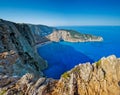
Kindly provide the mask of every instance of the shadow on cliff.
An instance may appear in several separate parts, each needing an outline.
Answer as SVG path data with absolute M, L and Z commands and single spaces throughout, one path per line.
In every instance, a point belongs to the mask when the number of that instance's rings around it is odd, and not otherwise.
M 80 63 L 91 62 L 92 64 L 93 60 L 84 54 L 80 52 L 75 50 L 72 46 L 67 45 L 63 45 L 59 43 L 54 43 L 56 42 L 52 43 L 51 43 L 43 46 L 39 48 L 38 47 L 38 52 L 44 59 L 48 61 L 48 67 L 45 71 L 44 69 L 44 72 L 47 77 L 51 77 L 57 79 L 59 79 L 61 75 L 62 74 L 67 71 L 73 68 L 74 68 L 74 66 Z

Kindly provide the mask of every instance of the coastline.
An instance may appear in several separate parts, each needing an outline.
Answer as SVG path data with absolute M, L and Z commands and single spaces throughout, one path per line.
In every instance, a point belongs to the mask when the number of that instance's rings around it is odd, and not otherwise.
M 52 43 L 52 41 L 48 41 L 46 42 L 40 43 L 35 46 L 36 48 L 46 45 L 50 43 Z

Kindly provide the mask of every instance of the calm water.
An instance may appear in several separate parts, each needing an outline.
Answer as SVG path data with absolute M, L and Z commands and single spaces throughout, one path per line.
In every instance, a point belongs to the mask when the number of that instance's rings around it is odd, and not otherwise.
M 60 78 L 61 74 L 65 72 L 66 71 L 70 70 L 72 68 L 76 65 L 80 63 L 89 62 L 94 62 L 98 60 L 102 57 L 104 56 L 108 56 L 113 54 L 117 56 L 118 57 L 120 57 L 120 26 L 98 26 L 100 27 L 96 26 L 80 27 L 75 26 L 73 27 L 60 27 L 58 28 L 71 29 L 76 30 L 82 33 L 86 33 L 91 34 L 102 36 L 104 39 L 104 41 L 102 42 L 94 42 L 76 43 L 63 42 L 55 43 L 50 43 L 41 47 L 38 48 L 38 52 L 46 61 L 47 59 L 49 67 L 44 72 L 48 77 L 52 77 L 57 79 Z

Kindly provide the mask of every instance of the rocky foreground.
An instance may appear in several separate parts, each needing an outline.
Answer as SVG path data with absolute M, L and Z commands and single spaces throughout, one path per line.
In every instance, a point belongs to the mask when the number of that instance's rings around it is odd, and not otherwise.
M 65 73 L 61 76 L 60 80 L 56 80 L 48 78 L 42 77 L 38 78 L 33 75 L 34 74 L 29 74 L 29 73 L 20 78 L 21 77 L 13 77 L 0 75 L 0 95 L 120 95 L 120 59 L 115 57 L 113 54 L 112 56 L 108 56 L 110 57 L 100 59 L 98 62 L 91 64 L 90 63 L 80 64 L 71 70 Z

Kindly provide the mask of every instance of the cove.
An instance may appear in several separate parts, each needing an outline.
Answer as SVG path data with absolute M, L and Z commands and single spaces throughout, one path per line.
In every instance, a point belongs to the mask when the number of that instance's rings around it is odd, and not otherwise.
M 65 43 L 68 43 L 66 42 L 57 42 L 59 43 L 54 42 L 52 43 L 50 43 L 39 48 L 38 51 L 41 56 L 48 61 L 48 67 L 45 71 L 44 69 L 44 72 L 47 77 L 51 77 L 56 79 L 60 78 L 61 74 L 62 74 L 67 71 L 71 69 L 76 65 L 79 63 L 92 62 L 93 62 L 93 60 L 89 58 L 89 57 L 82 53 L 76 50 L 71 46 L 69 45 L 65 45 Z M 64 43 L 64 45 L 62 44 Z
M 120 43 L 119 39 L 120 33 L 120 27 L 118 26 L 98 26 L 91 27 L 85 26 L 87 27 L 62 27 L 65 29 L 71 29 L 79 31 L 82 31 L 83 33 L 92 34 L 96 35 L 101 36 L 105 39 L 104 40 L 103 42 L 92 42 L 76 43 L 64 42 L 64 41 L 56 43 L 57 42 L 49 43 L 38 48 L 38 52 L 43 59 L 47 60 L 48 64 L 48 68 L 47 69 L 43 71 L 46 76 L 50 78 L 52 78 L 59 79 L 62 74 L 67 71 L 74 67 L 76 65 L 82 63 L 88 62 L 92 63 L 99 60 L 101 58 L 105 56 L 113 55 L 113 54 L 117 56 L 118 57 L 120 57 Z

